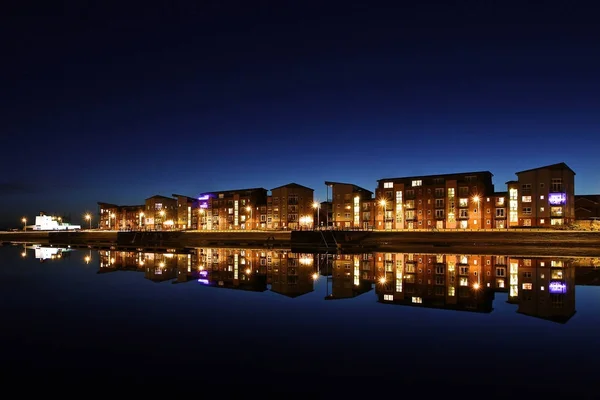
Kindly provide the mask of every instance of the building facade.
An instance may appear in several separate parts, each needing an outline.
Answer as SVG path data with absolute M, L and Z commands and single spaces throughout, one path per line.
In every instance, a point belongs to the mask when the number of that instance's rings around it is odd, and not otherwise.
M 206 230 L 252 230 L 260 227 L 261 211 L 266 209 L 267 199 L 267 190 L 263 188 L 251 188 L 244 189 L 205 193 L 201 196 L 199 205 L 200 221 L 199 229 Z
M 575 220 L 575 172 L 564 163 L 560 163 L 517 172 L 517 180 L 507 182 L 509 206 L 509 226 L 514 227 L 546 227 L 572 224 Z
M 371 205 L 373 198 L 373 192 L 353 184 L 327 181 L 324 183 L 331 189 L 332 201 L 332 209 L 333 227 L 343 229 L 369 229 L 371 221 Z
M 143 205 L 117 205 L 109 203 L 98 202 L 98 213 L 99 217 L 98 228 L 102 230 L 138 230 L 143 229 L 144 225 L 143 217 L 145 206 Z
M 267 229 L 312 229 L 314 226 L 314 210 L 313 205 L 314 189 L 309 188 L 295 183 L 292 183 L 271 189 L 271 195 L 268 202 L 267 209 Z
M 194 230 L 198 229 L 199 203 L 198 199 L 187 196 L 176 194 L 171 195 L 176 199 L 177 207 L 175 226 L 177 229 L 186 230 L 192 229 Z
M 575 195 L 575 217 L 577 220 L 581 220 L 600 219 L 600 193 L 595 195 Z
M 177 219 L 177 199 L 160 195 L 155 195 L 145 200 L 145 210 L 142 217 L 144 221 L 144 228 L 150 230 L 171 230 L 175 228 L 175 222 Z
M 481 210 L 484 200 L 494 193 L 494 189 L 491 172 L 487 171 L 450 174 L 382 179 L 378 180 L 376 191 L 375 229 L 380 230 L 448 229 L 488 229 L 493 227 L 492 218 L 485 218 Z

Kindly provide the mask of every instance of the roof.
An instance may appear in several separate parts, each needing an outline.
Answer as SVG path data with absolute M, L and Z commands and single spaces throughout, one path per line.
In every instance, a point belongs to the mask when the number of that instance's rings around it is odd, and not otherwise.
M 196 198 L 185 195 L 177 194 L 172 194 L 173 197 L 177 197 L 177 198 L 181 197 L 188 198 L 186 199 L 194 201 L 198 200 Z
M 588 202 L 592 202 L 590 203 L 596 204 L 600 203 L 600 195 L 575 195 L 575 203 L 583 201 L 581 200 Z
M 146 199 L 146 200 L 156 198 L 160 198 L 164 199 L 175 200 L 171 197 L 164 196 L 162 195 L 157 195 L 159 194 L 151 196 L 147 198 Z
M 522 173 L 531 172 L 531 171 L 547 169 L 554 170 L 568 169 L 570 171 L 575 175 L 575 172 L 563 162 L 559 163 L 558 163 L 540 167 L 521 171 L 515 173 L 518 175 Z
M 356 185 L 351 183 L 336 182 L 330 181 L 325 181 L 325 183 L 327 186 L 338 185 L 350 185 L 352 186 L 354 190 L 367 192 L 371 194 L 373 194 L 373 192 L 369 190 Z
M 309 190 L 314 191 L 314 189 L 295 183 L 291 183 L 284 185 L 271 189 L 271 191 L 282 188 L 300 188 Z
M 418 176 L 408 176 L 404 177 L 388 178 L 378 179 L 377 182 L 386 181 L 403 180 L 422 179 L 443 178 L 456 176 L 461 175 L 467 176 L 468 175 L 486 175 L 488 174 L 492 176 L 494 175 L 489 171 L 473 171 L 471 172 L 460 172 L 445 174 L 424 175 Z
M 217 195 L 223 193 L 235 193 L 239 192 L 258 191 L 267 191 L 267 189 L 260 187 L 262 188 L 251 188 L 241 189 L 229 190 L 213 191 L 209 191 L 201 193 L 201 195 Z

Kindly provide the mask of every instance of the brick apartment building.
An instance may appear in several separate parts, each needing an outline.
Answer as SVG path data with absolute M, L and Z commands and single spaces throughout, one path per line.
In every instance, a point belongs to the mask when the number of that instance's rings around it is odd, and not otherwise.
M 545 227 L 572 224 L 575 220 L 575 172 L 564 163 L 559 163 L 517 172 L 517 180 L 507 182 L 509 211 L 509 226 L 514 227 L 520 226 L 529 227 Z
M 314 226 L 314 210 L 313 205 L 314 189 L 294 183 L 288 184 L 271 189 L 271 196 L 269 196 L 267 206 L 267 229 L 312 229 Z
M 266 211 L 267 199 L 267 189 L 261 188 L 250 188 L 244 189 L 215 192 L 210 192 L 202 194 L 199 199 L 199 229 L 204 230 L 247 230 L 256 229 L 261 223 L 262 216 L 261 212 Z
M 428 229 L 472 229 L 493 228 L 492 220 L 484 217 L 481 208 L 485 199 L 494 193 L 494 187 L 492 183 L 492 173 L 488 171 L 382 179 L 377 181 L 376 196 L 377 202 L 375 211 L 376 217 L 375 229 L 379 230 Z
M 366 229 L 370 228 L 374 221 L 372 212 L 373 200 L 373 192 L 353 184 L 349 183 L 326 181 L 325 184 L 331 189 L 332 197 L 331 205 L 332 207 L 332 225 L 337 228 L 347 229 L 351 228 Z

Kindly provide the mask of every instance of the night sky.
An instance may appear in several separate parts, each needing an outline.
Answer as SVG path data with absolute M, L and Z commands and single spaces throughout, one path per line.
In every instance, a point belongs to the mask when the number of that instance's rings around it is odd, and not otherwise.
M 98 200 L 120 204 L 142 204 L 147 196 L 177 194 L 196 196 L 203 192 L 254 187 L 270 189 L 291 182 L 314 188 L 317 200 L 326 200 L 324 180 L 351 182 L 372 190 L 380 178 L 486 170 L 493 172 L 496 190 L 503 190 L 516 171 L 564 161 L 576 172 L 576 194 L 600 193 L 598 145 L 600 122 L 600 59 L 597 11 L 587 3 L 574 1 L 408 1 L 404 2 L 302 1 L 201 1 L 191 2 L 122 2 L 113 8 L 86 1 L 64 2 L 64 7 L 14 1 L 0 16 L 2 47 L 0 112 L 1 126 L 0 227 L 19 226 L 22 215 L 32 219 L 40 211 L 70 215 L 77 224 L 85 211 L 96 212 Z

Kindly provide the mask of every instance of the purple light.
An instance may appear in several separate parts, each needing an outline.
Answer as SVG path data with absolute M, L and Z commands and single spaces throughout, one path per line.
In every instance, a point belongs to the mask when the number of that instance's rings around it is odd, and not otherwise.
M 198 200 L 209 200 L 209 195 L 203 195 L 199 197 Z
M 208 271 L 204 270 L 200 271 L 200 276 L 205 278 L 206 277 L 208 276 Z
M 567 289 L 566 283 L 565 283 L 558 281 L 551 281 L 549 284 L 549 293 L 558 294 L 562 294 L 566 293 Z
M 209 280 L 207 279 L 198 279 L 198 282 L 206 285 L 209 285 Z
M 566 204 L 566 193 L 549 193 L 548 198 L 548 200 L 549 204 L 554 205 L 562 205 Z

